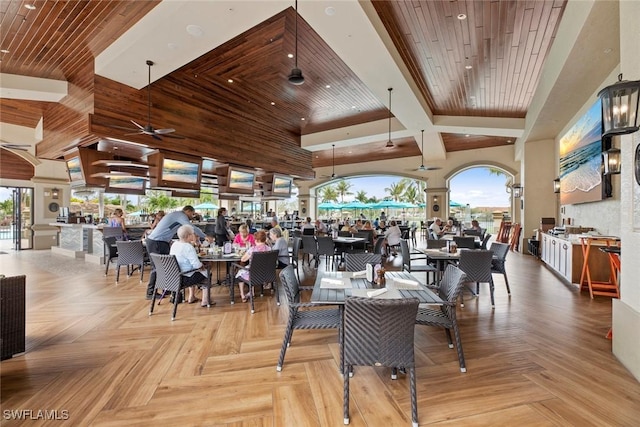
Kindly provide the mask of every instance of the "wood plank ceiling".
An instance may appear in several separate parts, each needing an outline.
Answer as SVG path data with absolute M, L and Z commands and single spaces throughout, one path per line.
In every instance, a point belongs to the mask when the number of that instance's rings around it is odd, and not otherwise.
M 299 63 L 307 79 L 303 86 L 292 86 L 285 81 L 292 64 L 286 53 L 293 51 L 295 10 L 289 8 L 154 83 L 152 117 L 156 127 L 174 127 L 187 138 L 177 145 L 174 141 L 157 142 L 146 136 L 126 137 L 131 141 L 255 167 L 309 177 L 312 156 L 300 148 L 299 136 L 387 118 L 388 110 L 303 19 L 298 19 Z M 566 0 L 522 1 L 381 1 L 371 1 L 433 115 L 524 118 L 540 78 L 541 70 L 566 4 Z M 92 75 L 94 58 L 159 3 L 159 1 L 130 1 L 100 2 L 3 0 L 0 5 L 2 72 L 27 76 L 82 81 L 74 102 L 64 101 L 55 107 L 32 101 L 2 100 L 0 107 L 1 121 L 32 127 L 44 114 L 45 140 L 39 144 L 38 154 L 46 158 L 58 158 L 73 145 L 94 145 L 103 137 L 123 138 L 123 133 L 106 125 L 130 126 L 130 119 L 146 123 L 146 88 L 138 91 Z M 477 137 L 470 139 L 464 135 L 450 134 L 442 135 L 447 152 L 508 144 L 507 138 Z M 340 151 L 339 163 L 362 162 L 362 150 Z M 284 162 L 268 156 L 263 160 L 247 160 L 264 152 L 293 152 Z M 402 144 L 391 157 L 420 155 L 415 141 L 412 149 Z M 65 120 L 47 120 L 48 112 L 63 117 L 73 110 L 71 131 L 64 130 Z M 326 165 L 332 151 L 314 152 L 313 167 Z M 145 58 L 140 58 L 140 72 L 146 71 Z M 296 168 L 287 167 L 286 162 L 304 163 Z M 24 7 L 33 3 L 35 10 Z

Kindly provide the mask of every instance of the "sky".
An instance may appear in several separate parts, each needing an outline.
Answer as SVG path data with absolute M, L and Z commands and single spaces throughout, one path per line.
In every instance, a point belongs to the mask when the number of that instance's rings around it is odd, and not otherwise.
M 505 190 L 506 176 L 491 175 L 487 168 L 472 168 L 457 175 L 452 179 L 450 199 L 464 205 L 468 204 L 472 207 L 509 207 L 509 195 Z M 402 178 L 395 176 L 377 176 L 373 177 L 351 178 L 349 180 L 353 185 L 351 190 L 354 194 L 358 191 L 363 190 L 369 195 L 382 199 L 389 195 L 383 190 L 394 182 L 398 182 Z M 11 197 L 11 190 L 0 186 L 0 201 L 4 201 Z M 353 196 L 346 196 L 345 201 L 353 200 Z

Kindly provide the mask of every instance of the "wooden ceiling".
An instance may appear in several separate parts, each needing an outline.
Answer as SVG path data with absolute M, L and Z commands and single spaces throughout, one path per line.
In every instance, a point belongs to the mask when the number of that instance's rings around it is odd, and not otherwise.
M 55 105 L 33 101 L 1 100 L 0 111 L 2 122 L 32 127 L 44 115 L 45 140 L 38 145 L 38 156 L 57 158 L 76 145 L 95 146 L 106 137 L 124 139 L 149 146 L 183 152 L 309 178 L 311 167 L 326 166 L 328 149 L 313 155 L 300 148 L 300 136 L 388 118 L 388 109 L 302 18 L 298 18 L 298 64 L 307 80 L 303 86 L 292 86 L 286 81 L 293 64 L 286 54 L 294 51 L 296 12 L 290 7 L 152 84 L 152 124 L 156 127 L 175 127 L 186 139 L 157 141 L 147 136 L 129 136 L 109 125 L 129 126 L 131 119 L 147 124 L 146 87 L 139 91 L 92 74 L 94 58 L 157 5 L 160 1 L 30 1 L 4 0 L 0 3 L 1 49 L 6 49 L 0 64 L 3 73 L 67 80 L 72 84 L 69 99 Z M 524 118 L 567 0 L 515 1 L 371 1 L 374 7 L 431 111 L 438 115 Z M 442 134 L 447 151 L 504 145 L 509 137 L 475 136 L 472 143 L 466 135 Z M 421 155 L 412 137 L 385 154 L 387 158 Z M 377 143 L 344 153 L 336 151 L 336 161 L 347 163 L 363 161 L 362 150 L 373 150 Z M 146 71 L 145 58 L 140 58 L 140 74 Z M 463 21 L 456 18 L 461 12 L 467 16 Z M 26 9 L 27 3 L 36 6 L 35 10 Z

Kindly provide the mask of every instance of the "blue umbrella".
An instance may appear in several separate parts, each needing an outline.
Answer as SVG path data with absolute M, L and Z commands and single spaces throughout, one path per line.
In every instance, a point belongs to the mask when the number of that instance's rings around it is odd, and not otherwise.
M 195 209 L 218 209 L 218 206 L 214 204 L 209 202 L 205 202 L 198 205 L 194 206 Z
M 459 203 L 454 201 L 450 200 L 449 205 L 451 207 L 464 207 L 465 205 Z
M 342 209 L 342 206 L 338 204 L 331 202 L 323 202 L 318 205 L 318 209 L 325 210 L 337 210 Z
M 350 202 L 343 205 L 342 204 L 342 208 L 349 209 L 366 209 L 370 207 L 370 205 L 356 200 Z
M 382 209 L 387 208 L 385 209 L 394 208 L 403 208 L 404 204 L 400 202 L 398 202 L 391 200 L 383 200 L 383 201 L 370 205 L 370 208 L 375 209 Z

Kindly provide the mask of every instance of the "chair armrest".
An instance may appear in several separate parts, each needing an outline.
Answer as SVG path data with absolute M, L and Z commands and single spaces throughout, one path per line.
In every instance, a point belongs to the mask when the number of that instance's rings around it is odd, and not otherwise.
M 180 273 L 183 276 L 185 276 L 190 273 L 196 272 L 200 270 L 199 268 L 195 268 L 197 269 L 193 269 L 186 271 L 184 271 Z
M 326 307 L 334 307 L 334 305 L 325 304 L 321 304 L 306 302 L 304 303 L 295 303 L 291 304 L 291 307 L 297 308 Z

